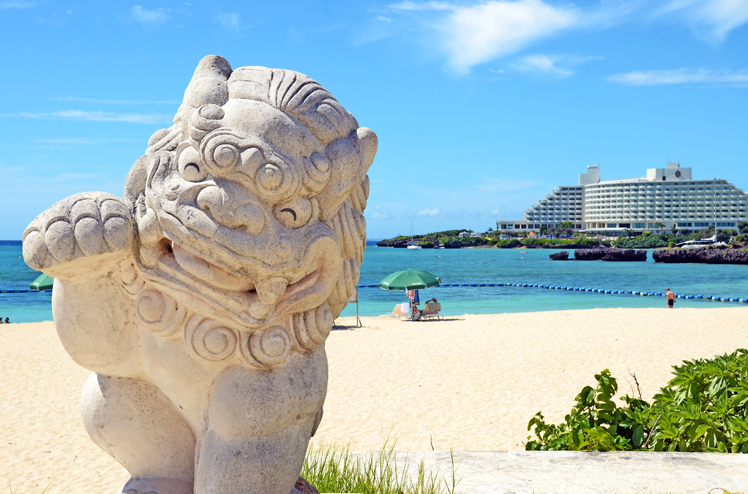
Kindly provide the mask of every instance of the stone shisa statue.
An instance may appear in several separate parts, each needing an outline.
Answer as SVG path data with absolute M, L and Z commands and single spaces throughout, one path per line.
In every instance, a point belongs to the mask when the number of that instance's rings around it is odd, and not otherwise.
M 59 202 L 37 217 L 23 234 L 23 254 L 28 265 L 56 278 L 52 301 L 57 331 L 65 348 L 76 362 L 93 371 L 82 392 L 83 422 L 94 442 L 124 466 L 132 476 L 122 490 L 128 494 L 288 494 L 297 480 L 309 441 L 321 421 L 327 383 L 326 336 L 357 285 L 365 244 L 364 212 L 370 183 L 366 174 L 378 147 L 374 132 L 361 126 L 319 83 L 297 72 L 259 67 L 231 68 L 224 58 L 209 55 L 199 63 L 172 126 L 151 136 L 148 149 L 127 174 L 123 198 L 100 192 L 80 193 Z

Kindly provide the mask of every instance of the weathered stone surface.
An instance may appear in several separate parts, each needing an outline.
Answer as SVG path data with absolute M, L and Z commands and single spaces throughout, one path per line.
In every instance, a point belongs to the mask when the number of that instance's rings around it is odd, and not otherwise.
M 599 247 L 590 249 L 576 249 L 574 255 L 574 260 L 584 260 L 582 261 L 595 260 L 626 262 L 637 261 L 639 262 L 646 261 L 646 251 L 644 250 L 609 248 L 603 248 Z
M 126 180 L 124 198 L 100 192 L 81 193 L 57 203 L 36 218 L 23 234 L 24 259 L 32 267 L 54 277 L 53 312 L 60 340 L 75 361 L 94 372 L 84 388 L 82 402 L 84 423 L 93 441 L 122 464 L 132 475 L 122 492 L 166 494 L 289 494 L 298 478 L 307 445 L 320 422 L 327 383 L 326 337 L 356 286 L 365 247 L 365 210 L 369 184 L 366 174 L 378 147 L 375 133 L 361 126 L 320 84 L 294 71 L 242 66 L 234 71 L 222 57 L 210 56 L 200 61 L 171 127 L 154 133 L 144 156 L 135 163 Z
M 562 251 L 549 255 L 549 258 L 553 260 L 568 260 L 569 258 L 569 252 L 567 251 Z
M 740 248 L 718 247 L 709 247 L 707 248 L 693 248 L 683 249 L 679 248 L 658 250 L 653 252 L 653 258 L 655 262 L 670 263 L 696 263 L 719 264 L 748 264 L 748 252 Z
M 667 494 L 671 493 L 696 494 L 724 492 L 744 492 L 748 483 L 748 455 L 713 453 L 614 452 L 528 451 L 485 451 L 481 452 L 454 452 L 454 463 L 456 467 L 457 492 L 464 494 L 590 494 L 612 493 L 621 494 Z M 432 471 L 437 470 L 451 486 L 452 460 L 448 451 L 409 452 L 409 475 L 415 478 L 420 461 L 424 459 L 425 469 Z M 397 458 L 401 463 L 406 457 Z

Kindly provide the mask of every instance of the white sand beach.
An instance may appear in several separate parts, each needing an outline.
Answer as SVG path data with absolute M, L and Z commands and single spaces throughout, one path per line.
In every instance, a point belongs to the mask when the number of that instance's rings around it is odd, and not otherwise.
M 561 421 L 582 386 L 594 383 L 594 374 L 608 367 L 619 380 L 621 393 L 631 393 L 633 382 L 628 371 L 635 373 L 647 399 L 669 380 L 671 366 L 685 359 L 708 357 L 748 346 L 748 307 L 703 309 L 613 309 L 459 316 L 440 321 L 414 323 L 385 318 L 363 318 L 364 328 L 333 331 L 327 343 L 330 378 L 324 418 L 313 443 L 347 445 L 356 451 L 381 449 L 386 437 L 397 438 L 397 450 L 464 450 L 522 450 L 528 421 L 539 410 L 551 421 Z M 10 484 L 16 494 L 39 494 L 51 482 L 46 494 L 89 493 L 116 493 L 126 478 L 126 472 L 88 439 L 79 416 L 79 395 L 89 372 L 75 364 L 62 349 L 52 322 L 0 326 L 0 385 L 2 434 L 0 452 L 0 493 Z M 351 318 L 342 318 L 337 324 L 352 325 Z

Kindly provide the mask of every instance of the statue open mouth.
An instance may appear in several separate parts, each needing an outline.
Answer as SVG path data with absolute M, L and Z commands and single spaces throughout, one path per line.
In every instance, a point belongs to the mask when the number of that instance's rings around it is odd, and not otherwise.
M 286 263 L 281 266 L 268 266 L 255 259 L 249 260 L 245 275 L 234 274 L 222 267 L 220 260 L 210 258 L 190 245 L 178 243 L 165 237 L 157 244 L 161 253 L 155 270 L 146 270 L 158 277 L 147 276 L 160 284 L 182 288 L 196 289 L 209 302 L 219 303 L 225 308 L 230 307 L 242 322 L 251 326 L 262 326 L 284 315 L 307 310 L 324 303 L 339 274 L 335 267 L 340 264 L 335 258 L 334 239 L 321 235 L 311 242 L 302 260 Z

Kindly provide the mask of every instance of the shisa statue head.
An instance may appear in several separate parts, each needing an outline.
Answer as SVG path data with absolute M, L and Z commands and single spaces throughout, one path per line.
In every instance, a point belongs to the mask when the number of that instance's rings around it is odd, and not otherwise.
M 125 199 L 132 210 L 139 234 L 135 247 L 135 269 L 148 285 L 157 287 L 159 294 L 143 289 L 137 303 L 137 317 L 151 330 L 167 333 L 179 324 L 177 306 L 183 305 L 237 330 L 255 332 L 271 326 L 284 327 L 295 344 L 302 347 L 324 337 L 347 302 L 357 282 L 365 244 L 365 209 L 369 183 L 366 174 L 377 150 L 377 138 L 369 128 L 359 128 L 355 118 L 319 83 L 295 71 L 246 66 L 233 71 L 225 59 L 211 55 L 200 62 L 187 90 L 172 127 L 154 133 L 144 156 L 135 164 L 126 182 Z M 302 325 L 306 334 L 293 334 Z
M 356 286 L 365 246 L 365 209 L 369 184 L 366 174 L 376 152 L 377 138 L 371 130 L 362 127 L 320 84 L 297 72 L 248 66 L 233 71 L 224 58 L 209 55 L 200 62 L 171 127 L 154 133 L 144 156 L 136 161 L 126 180 L 124 198 L 101 192 L 85 192 L 63 199 L 35 218 L 23 234 L 23 253 L 27 264 L 54 277 L 53 312 L 59 338 L 75 361 L 94 372 L 84 387 L 82 400 L 83 422 L 93 440 L 132 474 L 122 492 L 129 494 L 215 494 L 219 493 L 288 494 L 298 477 L 309 439 L 320 423 L 327 386 L 327 360 L 323 343 Z

